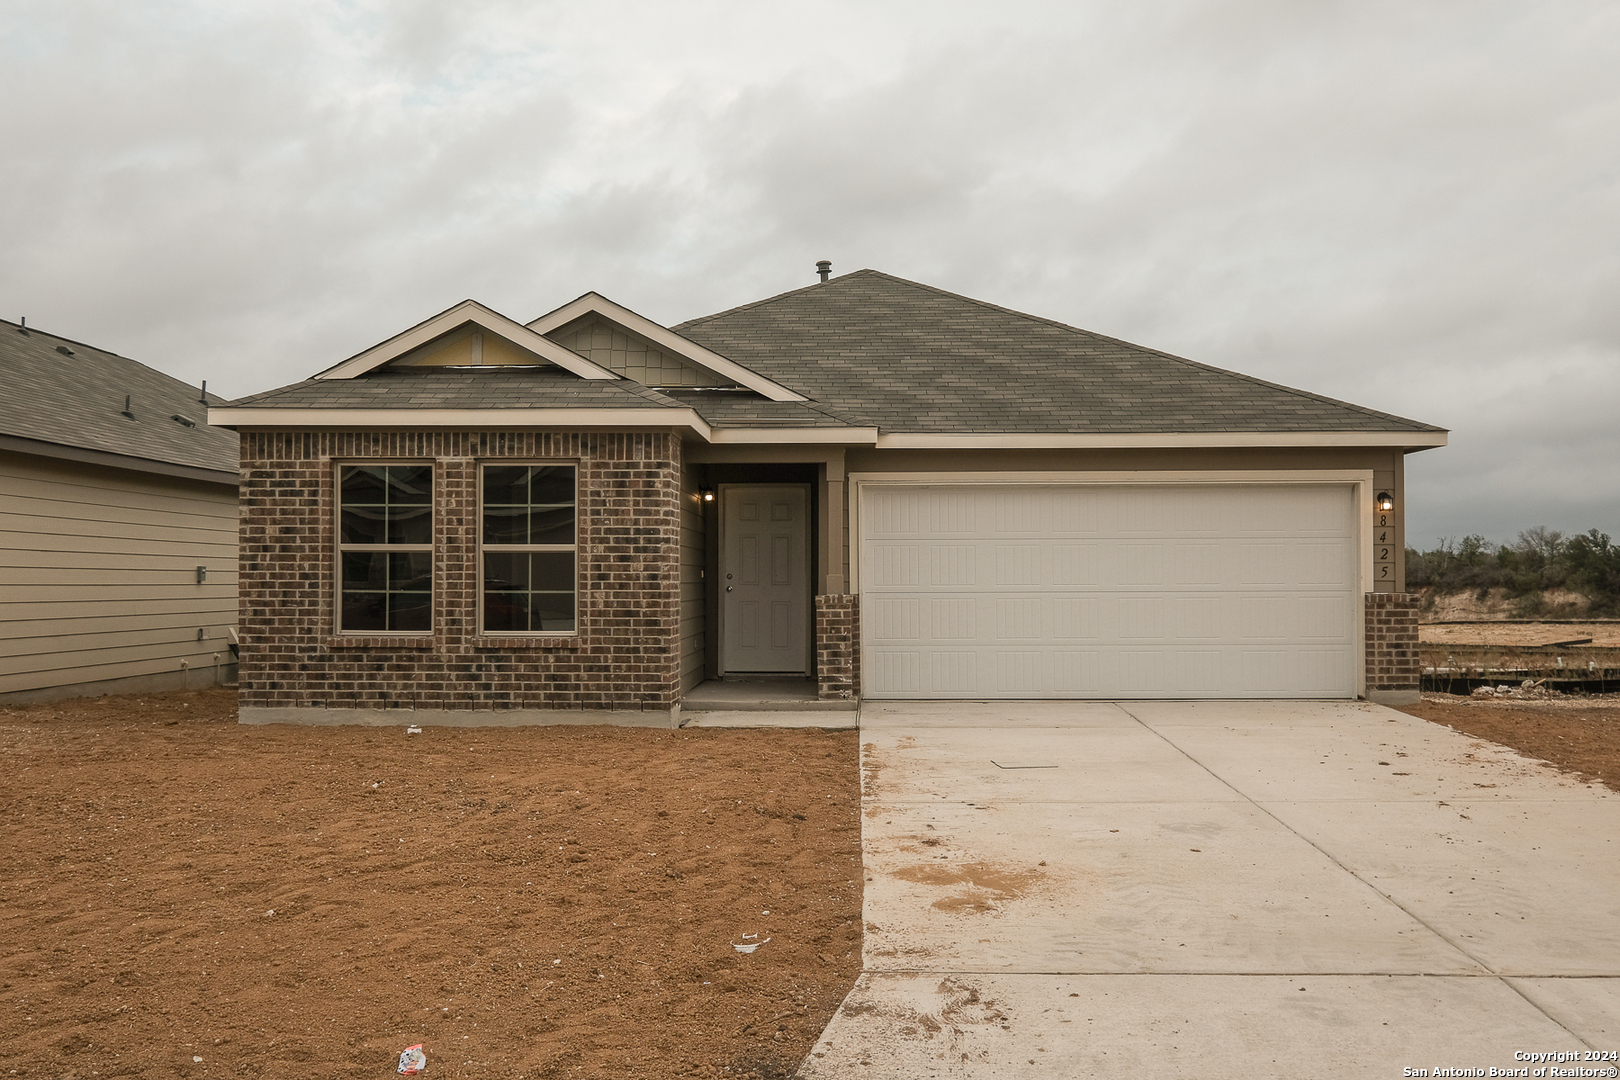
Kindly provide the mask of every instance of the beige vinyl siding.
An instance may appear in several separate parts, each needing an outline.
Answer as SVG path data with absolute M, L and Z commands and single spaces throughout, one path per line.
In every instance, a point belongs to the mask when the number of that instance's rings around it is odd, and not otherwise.
M 394 366 L 425 367 L 456 366 L 541 366 L 550 362 L 494 333 L 488 333 L 475 327 L 464 326 L 426 344 L 395 361 Z
M 730 385 L 734 380 L 721 377 L 705 369 L 684 362 L 679 356 L 667 353 L 615 323 L 594 313 L 574 321 L 547 336 L 553 340 L 603 367 L 649 386 L 703 386 Z
M 704 681 L 705 655 L 705 584 L 702 576 L 705 565 L 705 522 L 703 505 L 696 497 L 698 486 L 696 471 L 688 467 L 683 478 L 683 494 L 680 524 L 680 687 L 682 695 Z
M 235 486 L 171 478 L 7 453 L 0 455 L 0 696 L 28 694 L 63 687 L 90 689 L 128 679 L 130 688 L 213 684 L 217 670 L 232 663 L 228 637 L 237 619 L 237 514 Z M 196 583 L 197 566 L 207 566 L 207 582 Z

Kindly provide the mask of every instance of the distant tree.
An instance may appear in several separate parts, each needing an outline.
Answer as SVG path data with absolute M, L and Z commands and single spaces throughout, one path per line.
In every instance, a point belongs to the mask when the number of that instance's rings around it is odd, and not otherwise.
M 1590 598 L 1594 614 L 1620 614 L 1620 550 L 1606 533 L 1593 529 L 1586 533 L 1571 538 L 1567 545 L 1565 556 L 1569 567 L 1568 584 Z
M 1620 546 L 1596 529 L 1571 537 L 1542 525 L 1523 530 L 1513 545 L 1493 546 L 1481 535 L 1441 539 L 1432 551 L 1406 550 L 1408 586 L 1433 589 L 1441 594 L 1476 590 L 1482 597 L 1492 589 L 1502 589 L 1522 602 L 1519 606 L 1526 611 L 1542 608 L 1541 593 L 1563 586 L 1585 595 L 1592 614 L 1620 614 Z

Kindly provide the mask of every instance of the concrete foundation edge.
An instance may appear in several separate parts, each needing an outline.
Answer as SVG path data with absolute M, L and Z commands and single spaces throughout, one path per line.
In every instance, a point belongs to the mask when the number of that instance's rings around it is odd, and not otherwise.
M 295 724 L 314 726 L 337 726 L 402 727 L 410 725 L 444 727 L 496 727 L 590 725 L 666 728 L 678 728 L 680 721 L 680 709 L 639 711 L 619 710 L 556 710 L 534 709 L 488 710 L 381 709 L 274 707 L 243 706 L 238 709 L 239 723 L 248 725 Z
M 1367 695 L 1367 700 L 1375 704 L 1390 706 L 1399 706 L 1414 705 L 1421 702 L 1421 691 L 1417 689 L 1401 689 L 1399 690 L 1370 690 Z

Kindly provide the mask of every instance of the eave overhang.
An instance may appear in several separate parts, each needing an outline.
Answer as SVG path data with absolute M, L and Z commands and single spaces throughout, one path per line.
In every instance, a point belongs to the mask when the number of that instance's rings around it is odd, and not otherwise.
M 210 408 L 207 422 L 219 427 L 295 429 L 367 428 L 479 429 L 512 428 L 633 428 L 682 429 L 707 443 L 771 445 L 800 444 L 866 445 L 881 449 L 993 450 L 998 449 L 1328 448 L 1385 447 L 1419 450 L 1447 445 L 1447 431 L 1211 432 L 1187 433 L 996 433 L 944 434 L 895 432 L 882 434 L 875 427 L 714 427 L 692 408 L 662 408 L 358 409 L 223 407 Z
M 1216 432 L 1098 433 L 994 433 L 946 434 L 895 432 L 880 435 L 876 444 L 879 448 L 936 449 L 1067 449 L 1208 448 L 1402 447 L 1409 449 L 1424 449 L 1447 445 L 1447 431 L 1318 431 Z
M 0 434 L 0 450 L 33 456 L 96 466 L 232 486 L 239 486 L 239 472 L 228 471 L 144 458 Z

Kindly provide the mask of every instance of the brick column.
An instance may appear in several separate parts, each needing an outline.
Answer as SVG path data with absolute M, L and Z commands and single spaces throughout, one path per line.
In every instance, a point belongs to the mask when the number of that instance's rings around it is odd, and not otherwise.
M 818 683 L 818 698 L 822 700 L 849 700 L 858 698 L 860 693 L 859 652 L 859 597 L 852 594 L 825 594 L 816 596 L 816 663 Z
M 1368 700 L 1385 705 L 1414 704 L 1421 700 L 1420 689 L 1421 669 L 1418 648 L 1418 596 L 1410 593 L 1375 592 L 1365 594 L 1365 638 L 1366 694 Z

